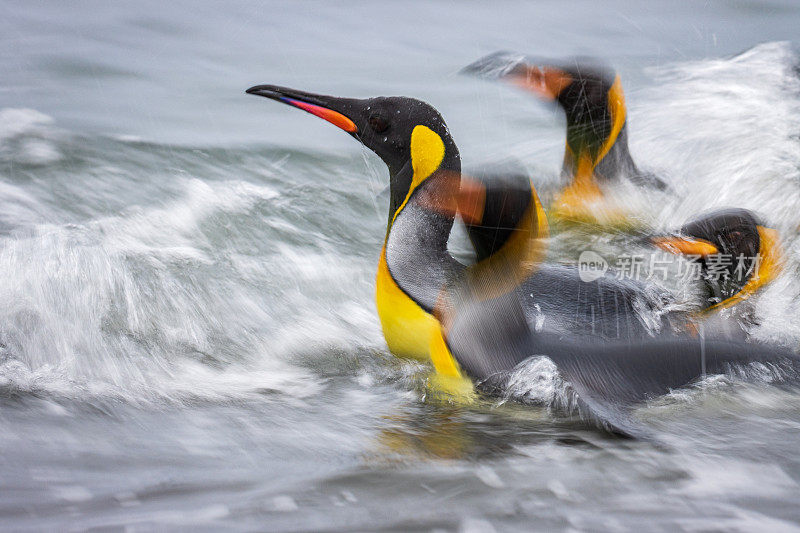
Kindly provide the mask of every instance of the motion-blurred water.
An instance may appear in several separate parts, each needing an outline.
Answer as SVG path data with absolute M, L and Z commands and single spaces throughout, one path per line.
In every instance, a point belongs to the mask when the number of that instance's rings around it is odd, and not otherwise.
M 444 114 L 467 166 L 514 156 L 529 168 L 545 197 L 557 187 L 565 126 L 558 112 L 513 89 L 456 75 L 461 67 L 489 51 L 508 49 L 549 57 L 583 54 L 604 57 L 620 69 L 626 89 L 632 152 L 641 165 L 669 179 L 676 197 L 626 197 L 652 227 L 673 228 L 701 210 L 732 205 L 755 209 L 783 234 L 788 268 L 757 301 L 758 337 L 795 347 L 800 340 L 800 274 L 796 236 L 800 221 L 800 85 L 792 42 L 800 26 L 800 6 L 787 2 L 548 2 L 379 4 L 374 2 L 273 4 L 190 2 L 4 2 L 0 7 L 0 448 L 0 529 L 15 530 L 69 529 L 434 530 L 794 530 L 799 519 L 800 467 L 796 443 L 800 422 L 800 394 L 712 379 L 696 390 L 679 391 L 638 413 L 665 445 L 620 441 L 538 408 L 503 401 L 466 408 L 427 399 L 424 368 L 388 356 L 373 306 L 373 276 L 386 218 L 386 172 L 380 161 L 338 130 L 310 116 L 242 93 L 251 84 L 274 83 L 342 96 L 407 95 L 428 100 Z M 559 382 L 540 360 L 516 379 L 517 398 L 552 395 Z M 575 261 L 574 251 L 564 242 L 552 260 Z M 605 250 L 614 244 L 600 239 L 591 244 Z

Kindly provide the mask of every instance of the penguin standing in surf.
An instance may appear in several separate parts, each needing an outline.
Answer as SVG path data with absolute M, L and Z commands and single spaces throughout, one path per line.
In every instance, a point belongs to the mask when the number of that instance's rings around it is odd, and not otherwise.
M 579 279 L 576 269 L 564 266 L 540 264 L 543 221 L 537 195 L 528 182 L 529 198 L 506 212 L 493 206 L 494 192 L 480 194 L 481 183 L 470 185 L 462 195 L 459 152 L 441 115 L 430 105 L 412 98 L 396 97 L 353 99 L 324 96 L 272 85 L 258 85 L 246 91 L 307 111 L 341 128 L 377 154 L 389 168 L 391 197 L 387 231 L 379 261 L 376 287 L 377 309 L 389 349 L 397 355 L 431 360 L 438 373 L 458 380 L 470 379 L 488 389 L 500 388 L 516 366 L 535 354 L 549 356 L 577 390 L 586 407 L 606 425 L 622 433 L 636 435 L 636 429 L 627 422 L 625 410 L 634 403 L 687 384 L 709 372 L 720 372 L 732 365 L 763 361 L 797 365 L 797 356 L 777 347 L 677 337 L 647 338 L 647 330 L 637 318 L 637 300 L 645 291 L 641 284 L 605 277 L 587 284 Z M 447 252 L 447 242 L 456 214 L 464 211 L 474 227 L 486 220 L 506 219 L 512 229 L 500 235 L 499 246 L 489 242 L 484 234 L 474 233 L 486 256 L 469 267 L 458 262 Z M 542 312 L 554 327 L 545 330 L 539 320 Z M 615 326 L 616 334 L 606 338 L 604 331 Z

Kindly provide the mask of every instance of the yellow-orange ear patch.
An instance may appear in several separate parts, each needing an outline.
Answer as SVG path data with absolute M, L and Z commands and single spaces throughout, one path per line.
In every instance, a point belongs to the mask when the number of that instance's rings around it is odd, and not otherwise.
M 412 130 L 410 145 L 410 151 L 413 174 L 412 184 L 410 190 L 412 190 L 421 182 L 432 174 L 439 166 L 444 158 L 445 150 L 444 143 L 439 135 L 429 128 L 422 125 L 418 125 Z
M 412 131 L 410 143 L 410 151 L 413 174 L 411 184 L 404 200 L 392 217 L 392 223 L 403 209 L 414 191 L 422 182 L 433 174 L 439 167 L 445 155 L 445 147 L 441 137 L 428 127 L 419 124 Z

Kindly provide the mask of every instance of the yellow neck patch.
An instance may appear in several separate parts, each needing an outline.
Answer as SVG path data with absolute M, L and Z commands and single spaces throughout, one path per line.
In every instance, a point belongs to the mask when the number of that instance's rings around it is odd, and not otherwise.
M 567 144 L 565 155 L 565 160 L 570 163 L 573 173 L 572 182 L 557 195 L 551 208 L 554 218 L 592 224 L 625 226 L 628 220 L 628 215 L 618 209 L 603 205 L 604 195 L 596 181 L 594 171 L 597 166 L 609 152 L 616 142 L 625 123 L 626 117 L 626 106 L 620 77 L 618 75 L 608 93 L 608 106 L 612 119 L 612 127 L 608 137 L 595 157 L 587 153 L 580 153 L 576 156 Z
M 386 246 L 385 244 L 380 257 L 376 286 L 377 308 L 385 338 L 391 351 L 398 356 L 419 358 L 425 360 L 430 359 L 431 335 L 439 335 L 440 324 L 433 315 L 425 311 L 400 288 L 392 277 L 386 261 Z M 386 236 L 387 242 L 391 226 L 406 205 L 413 192 L 420 184 L 437 170 L 445 155 L 444 141 L 427 126 L 417 125 L 412 132 L 410 143 L 410 151 L 413 174 L 411 184 L 403 202 L 392 216 L 392 221 Z
M 621 131 L 626 119 L 626 106 L 620 77 L 617 76 L 614 83 L 608 93 L 608 106 L 613 120 L 612 129 L 609 136 L 600 151 L 594 163 L 594 167 L 606 156 L 616 141 Z
M 625 123 L 627 113 L 623 91 L 620 77 L 617 76 L 612 86 L 607 93 L 608 101 L 608 110 L 612 118 L 612 126 L 608 136 L 596 155 L 593 155 L 581 153 L 575 154 L 567 143 L 565 157 L 572 164 L 574 175 L 579 176 L 582 174 L 590 174 L 594 169 L 609 152 L 617 140 Z M 576 155 L 578 159 L 576 162 Z

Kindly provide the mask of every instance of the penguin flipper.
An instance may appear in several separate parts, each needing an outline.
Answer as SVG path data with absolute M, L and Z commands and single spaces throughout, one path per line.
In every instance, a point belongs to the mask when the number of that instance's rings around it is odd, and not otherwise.
M 461 69 L 460 73 L 475 76 L 486 79 L 500 79 L 511 73 L 526 62 L 526 56 L 521 54 L 508 51 L 498 51 L 481 58 Z
M 674 192 L 673 188 L 666 182 L 653 173 L 639 171 L 639 172 L 632 174 L 629 178 L 631 182 L 638 186 L 642 186 L 660 191 L 669 192 Z
M 513 292 L 491 300 L 461 301 L 458 314 L 448 326 L 447 343 L 451 351 L 463 369 L 478 382 L 478 388 L 490 394 L 502 393 L 505 389 L 513 371 L 525 361 L 534 356 L 547 354 L 533 333 L 525 317 L 523 309 Z M 559 366 L 559 371 L 577 393 L 577 408 L 581 418 L 613 434 L 629 438 L 652 440 L 652 434 L 631 416 L 631 405 L 605 394 L 599 394 L 585 371 L 576 371 L 572 365 L 565 365 L 564 370 Z

